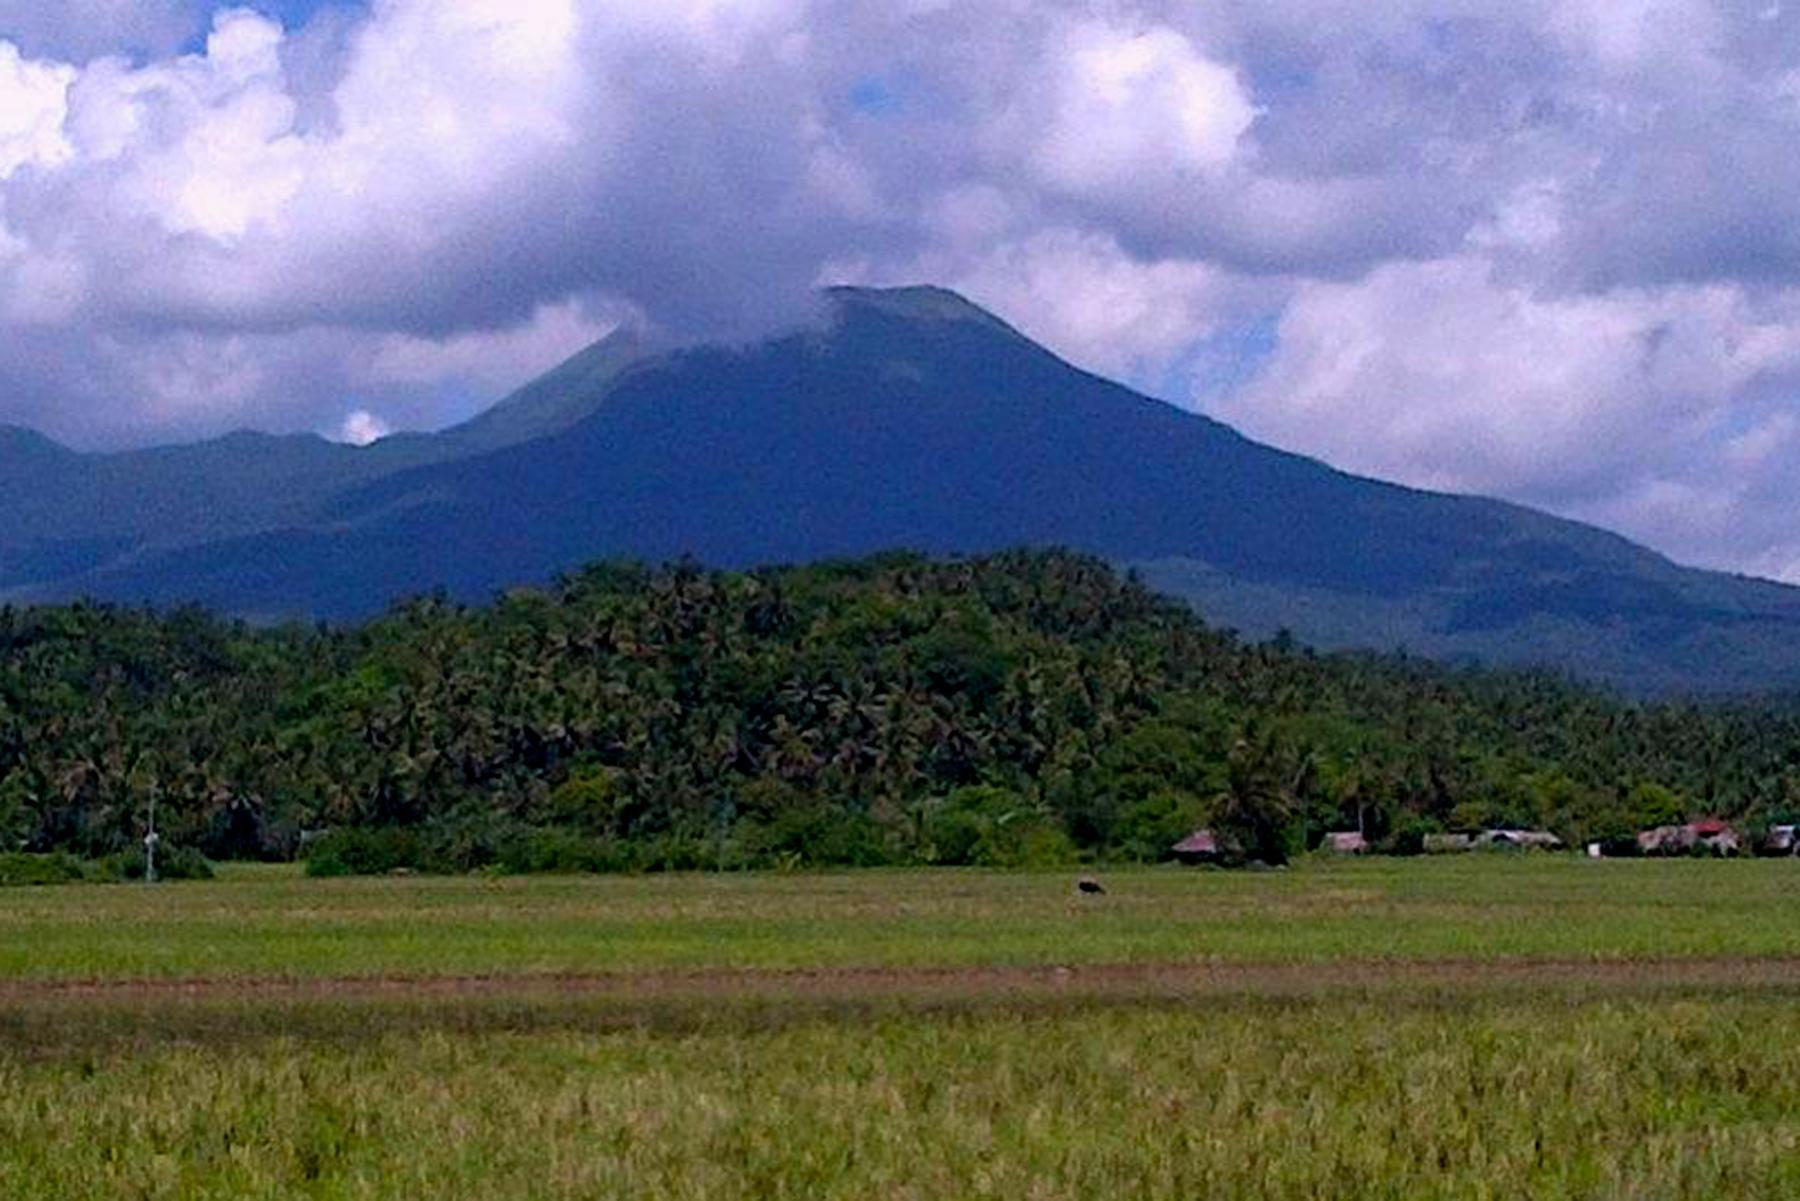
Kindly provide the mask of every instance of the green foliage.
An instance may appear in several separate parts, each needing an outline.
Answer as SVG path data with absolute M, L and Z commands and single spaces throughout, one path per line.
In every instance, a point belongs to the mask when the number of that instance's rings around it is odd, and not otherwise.
M 1441 832 L 1439 824 L 1428 817 L 1412 814 L 1401 817 L 1391 828 L 1387 836 L 1380 844 L 1380 849 L 1390 854 L 1405 856 L 1416 856 L 1424 853 L 1426 836 Z
M 65 853 L 42 854 L 0 853 L 0 887 L 41 886 L 78 882 L 86 878 L 88 873 L 80 861 Z
M 155 863 L 157 880 L 166 881 L 211 880 L 215 874 L 212 864 L 198 851 L 191 847 L 165 845 L 158 847 Z M 147 865 L 144 849 L 134 848 L 100 861 L 97 872 L 102 878 L 137 881 L 145 878 Z
M 331 877 L 384 874 L 404 870 L 418 870 L 424 862 L 422 840 L 417 831 L 391 828 L 378 829 L 346 828 L 329 833 L 312 844 L 306 855 L 306 874 L 315 877 Z
M 313 834 L 309 871 L 472 870 L 723 868 L 788 865 L 1158 860 L 1195 825 L 1215 820 L 1245 857 L 1277 862 L 1334 829 L 1359 829 L 1396 848 L 1422 829 L 1543 825 L 1569 838 L 1620 837 L 1653 820 L 1711 812 L 1755 823 L 1800 810 L 1800 717 L 1786 707 L 1641 706 L 1541 675 L 1452 670 L 1401 658 L 1317 655 L 1277 643 L 1247 646 L 1088 557 L 1020 552 L 951 562 L 906 555 L 740 574 L 605 564 L 476 610 L 422 598 L 362 627 L 253 629 L 188 610 L 164 614 L 91 605 L 0 611 L 0 850 L 61 851 L 96 860 L 137 848 L 152 798 L 169 842 L 226 858 L 292 858 Z
M 1026 797 L 1006 789 L 989 786 L 975 786 L 956 790 L 940 803 L 928 807 L 925 829 L 927 859 L 941 864 L 998 867 L 1042 867 L 1072 862 L 1076 857 L 1075 847 L 1050 812 L 1030 802 Z
M 140 848 L 96 860 L 83 860 L 62 851 L 45 854 L 19 853 L 0 854 L 0 887 L 26 885 L 51 885 L 83 882 L 106 883 L 144 879 L 146 867 L 145 854 Z M 156 866 L 158 880 L 207 880 L 215 877 L 212 865 L 197 850 L 181 847 L 165 847 L 158 850 Z
M 573 772 L 551 792 L 547 809 L 542 816 L 546 824 L 573 830 L 592 831 L 609 831 L 615 828 L 621 795 L 613 774 L 602 766 L 589 765 Z
M 1225 847 L 1237 857 L 1270 865 L 1284 865 L 1298 846 L 1301 834 L 1299 799 L 1309 766 L 1297 760 L 1292 751 L 1272 730 L 1251 730 L 1237 741 L 1227 758 L 1225 784 L 1215 798 L 1212 825 Z
M 519 831 L 499 845 L 494 865 L 506 872 L 520 874 L 552 874 L 616 872 L 632 865 L 625 850 L 615 841 L 557 829 Z
M 1639 782 L 1632 789 L 1626 800 L 1629 821 L 1637 830 L 1681 823 L 1688 818 L 1688 806 L 1684 800 L 1669 788 L 1650 782 Z

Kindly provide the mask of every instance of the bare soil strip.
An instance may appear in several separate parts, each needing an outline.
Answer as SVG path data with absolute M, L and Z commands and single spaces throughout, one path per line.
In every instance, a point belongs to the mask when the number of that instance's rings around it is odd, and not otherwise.
M 1626 994 L 1667 990 L 1800 991 L 1800 958 L 1659 958 L 1655 959 L 1398 961 L 1356 960 L 1310 963 L 1086 964 L 1078 966 L 890 967 L 782 970 L 760 969 L 657 970 L 587 974 L 504 974 L 473 976 L 40 980 L 0 980 L 0 1008 L 90 1002 L 114 1004 L 177 1002 L 455 1001 L 465 999 L 672 1001 L 774 1001 L 833 1002 L 884 1000 L 935 1002 L 1066 998 L 1175 999 L 1242 995 L 1296 997 L 1337 994 L 1446 993 L 1504 990 L 1570 990 Z
M 513 1035 L 555 1031 L 597 1035 L 628 1032 L 677 1037 L 720 1032 L 746 1035 L 814 1023 L 838 1025 L 1005 1015 L 1025 1019 L 1148 1007 L 1210 1009 L 1242 1005 L 1364 1005 L 1387 1011 L 1551 1003 L 1572 1005 L 1755 998 L 1800 1004 L 1800 959 L 1669 959 L 1636 960 L 1349 962 L 1269 964 L 1128 964 L 1034 967 L 648 971 L 632 973 L 339 978 L 34 981 L 0 981 L 0 1058 L 92 1060 L 92 1055 L 175 1045 L 217 1049 L 277 1040 L 359 1045 L 388 1037 Z

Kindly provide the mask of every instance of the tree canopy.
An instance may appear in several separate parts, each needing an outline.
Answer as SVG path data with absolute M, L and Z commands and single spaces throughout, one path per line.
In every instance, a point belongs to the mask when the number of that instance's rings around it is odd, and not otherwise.
M 1640 824 L 1711 813 L 1761 822 L 1800 813 L 1800 720 L 1786 704 L 1643 705 L 1545 674 L 1455 669 L 1398 656 L 1316 655 L 1282 640 L 1250 645 L 1084 555 L 1026 551 L 942 561 L 910 554 L 738 573 L 606 563 L 476 608 L 423 597 L 357 628 L 255 628 L 192 609 L 163 612 L 87 604 L 0 611 L 0 851 L 66 851 L 97 858 L 136 845 L 153 795 L 166 839 L 215 857 L 294 858 L 315 838 L 379 831 L 345 870 L 397 865 L 635 868 L 1155 859 L 1195 825 L 1218 824 L 1249 854 L 1271 859 L 1348 828 L 1403 848 L 1423 830 L 1542 826 L 1571 839 L 1613 837 Z

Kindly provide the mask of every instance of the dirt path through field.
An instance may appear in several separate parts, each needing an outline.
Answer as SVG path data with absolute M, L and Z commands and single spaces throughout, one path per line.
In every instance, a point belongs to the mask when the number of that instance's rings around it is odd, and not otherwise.
M 1150 1006 L 1207 1007 L 1269 1004 L 1374 1006 L 1381 1010 L 1563 1001 L 1573 1004 L 1755 996 L 1800 1002 L 1800 958 L 1705 959 L 1163 964 L 1039 967 L 648 971 L 634 973 L 345 978 L 38 981 L 0 981 L 0 1065 L 10 1055 L 47 1059 L 175 1043 L 216 1048 L 271 1039 L 353 1043 L 434 1032 L 511 1035 L 539 1031 L 691 1033 L 763 1031 L 816 1022 L 837 1024 L 1001 1014 L 1022 1017 Z
M 1665 959 L 1380 961 L 1356 960 L 1310 963 L 1122 964 L 1014 967 L 894 967 L 803 970 L 659 970 L 595 974 L 506 974 L 471 976 L 0 981 L 0 1008 L 37 1003 L 212 1001 L 267 1002 L 584 998 L 627 1001 L 853 1001 L 886 999 L 943 1002 L 1069 997 L 1169 999 L 1239 995 L 1294 997 L 1342 993 L 1419 994 L 1551 989 L 1626 994 L 1667 990 L 1800 990 L 1800 958 L 1669 958 Z

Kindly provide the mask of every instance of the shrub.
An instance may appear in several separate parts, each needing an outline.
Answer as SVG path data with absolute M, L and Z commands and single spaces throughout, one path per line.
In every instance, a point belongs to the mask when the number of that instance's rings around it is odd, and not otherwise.
M 988 786 L 973 786 L 955 790 L 927 818 L 927 858 L 945 864 L 1003 867 L 1035 867 L 1071 863 L 1078 857 L 1073 843 L 1051 814 L 1011 790 Z
M 807 865 L 873 867 L 892 863 L 895 857 L 880 826 L 865 814 L 837 812 L 821 806 L 801 806 L 781 812 L 765 822 L 745 824 L 743 838 L 748 858 L 757 863 L 781 863 L 788 855 Z M 712 866 L 710 855 L 697 866 Z
M 600 873 L 626 870 L 631 864 L 626 851 L 615 840 L 595 837 L 558 829 L 532 829 L 519 831 L 504 839 L 499 846 L 496 866 L 502 871 L 519 874 L 550 873 Z
M 1407 814 L 1394 824 L 1388 836 L 1376 847 L 1380 852 L 1400 856 L 1416 856 L 1424 853 L 1425 838 L 1429 835 L 1441 833 L 1441 827 L 1430 818 Z
M 159 847 L 156 857 L 157 880 L 209 880 L 215 877 L 212 865 L 199 851 L 189 847 L 164 845 Z M 114 880 L 143 880 L 146 873 L 146 858 L 141 846 L 101 860 L 97 865 L 98 878 Z
M 58 852 L 51 854 L 0 853 L 0 887 L 57 885 L 78 882 L 88 877 L 82 862 L 67 853 Z
M 332 877 L 385 874 L 400 869 L 421 870 L 423 858 L 421 840 L 417 832 L 412 829 L 347 827 L 329 832 L 312 843 L 307 855 L 305 871 L 310 877 Z

